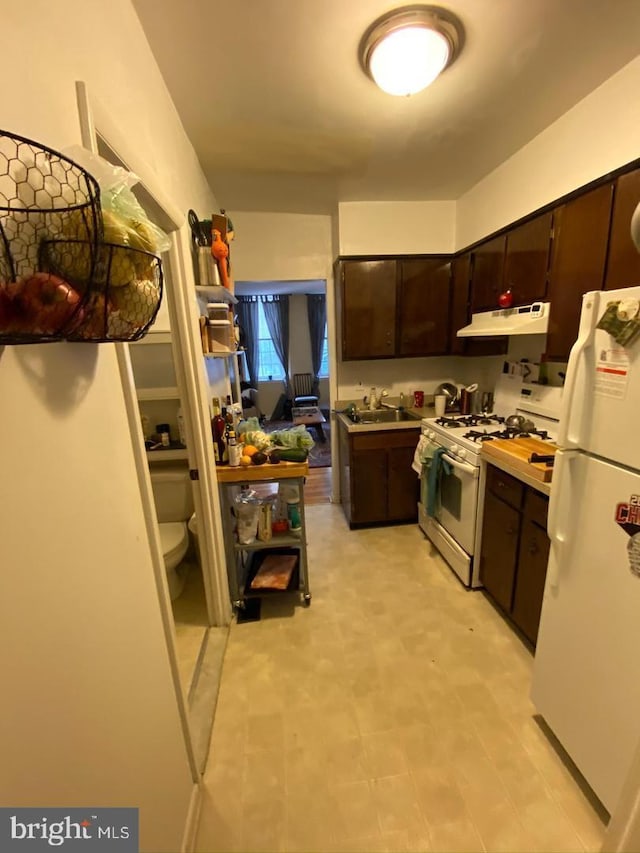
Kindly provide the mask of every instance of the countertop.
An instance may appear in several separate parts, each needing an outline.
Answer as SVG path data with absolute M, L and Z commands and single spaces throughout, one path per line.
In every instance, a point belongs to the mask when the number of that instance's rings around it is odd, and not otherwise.
M 481 451 L 481 462 L 484 464 L 490 464 L 510 475 L 534 489 L 548 496 L 550 495 L 552 482 L 543 482 L 535 478 L 528 475 L 520 469 L 513 467 L 507 462 L 491 457 L 486 456 Z
M 241 466 L 237 467 L 223 466 L 215 467 L 218 483 L 238 483 L 264 481 L 272 479 L 282 479 L 306 477 L 309 470 L 308 461 L 297 463 L 283 461 L 277 464 L 266 463 L 262 465 Z

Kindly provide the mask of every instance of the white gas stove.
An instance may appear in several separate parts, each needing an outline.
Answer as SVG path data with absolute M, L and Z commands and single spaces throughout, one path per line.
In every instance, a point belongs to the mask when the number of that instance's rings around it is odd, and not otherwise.
M 438 479 L 436 495 L 429 495 L 429 484 L 423 479 L 419 509 L 419 523 L 421 528 L 467 587 L 481 587 L 474 558 L 478 544 L 478 515 L 484 499 L 480 486 L 480 457 L 482 445 L 485 441 L 530 436 L 552 441 L 555 437 L 559 418 L 562 388 L 523 384 L 521 377 L 502 375 L 498 381 L 495 392 L 495 412 L 470 415 L 448 414 L 440 418 L 422 419 L 422 434 L 437 448 L 443 448 L 446 452 L 440 456 L 446 464 Z M 509 416 L 519 416 L 526 421 L 524 428 L 508 426 Z

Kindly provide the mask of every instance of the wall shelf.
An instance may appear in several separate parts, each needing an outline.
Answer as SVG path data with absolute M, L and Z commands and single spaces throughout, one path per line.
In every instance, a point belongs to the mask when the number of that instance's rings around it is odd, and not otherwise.
M 186 448 L 181 448 L 177 449 L 157 450 L 146 451 L 147 460 L 151 463 L 172 461 L 187 460 L 188 458 L 188 453 Z
M 237 304 L 238 300 L 229 290 L 220 285 L 214 285 L 208 286 L 200 285 L 196 285 L 195 289 L 197 294 L 207 298 L 211 301 L 223 302 L 229 304 Z
M 171 332 L 154 332 L 152 329 L 147 335 L 139 340 L 131 343 L 136 346 L 151 345 L 171 344 Z
M 154 387 L 150 388 L 137 388 L 137 397 L 139 401 L 169 400 L 174 399 L 180 399 L 179 391 L 177 387 Z

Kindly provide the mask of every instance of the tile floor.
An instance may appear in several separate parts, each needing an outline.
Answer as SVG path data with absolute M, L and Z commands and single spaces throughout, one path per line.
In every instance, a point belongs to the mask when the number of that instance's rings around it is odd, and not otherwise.
M 208 764 L 203 783 L 203 801 L 197 848 L 200 853 L 224 851 L 576 851 L 600 849 L 604 823 L 533 718 L 534 709 L 528 698 L 532 657 L 482 594 L 466 592 L 415 525 L 349 531 L 339 505 L 318 505 L 307 508 L 309 555 L 313 601 L 310 609 L 271 599 L 260 622 L 232 626 L 227 647 Z

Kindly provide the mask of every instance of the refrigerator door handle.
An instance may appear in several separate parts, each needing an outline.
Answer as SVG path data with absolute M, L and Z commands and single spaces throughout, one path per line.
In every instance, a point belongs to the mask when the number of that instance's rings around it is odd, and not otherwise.
M 554 553 L 550 559 L 548 565 L 546 584 L 554 590 L 558 588 L 560 579 L 560 570 L 563 559 L 563 551 L 568 541 L 567 529 L 562 529 L 562 519 L 566 523 L 571 517 L 571 473 L 570 469 L 571 463 L 576 457 L 575 453 L 559 450 L 556 454 L 554 467 L 553 484 L 550 496 L 547 529 Z
M 583 295 L 581 322 L 578 337 L 571 350 L 567 367 L 566 377 L 562 397 L 562 405 L 557 442 L 560 447 L 581 448 L 581 429 L 583 417 L 582 402 L 578 414 L 575 405 L 575 394 L 578 382 L 579 367 L 584 355 L 592 343 L 594 332 L 594 318 L 597 314 L 597 306 L 599 302 L 599 292 L 591 292 Z M 577 424 L 574 430 L 572 424 Z

